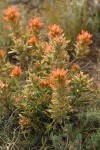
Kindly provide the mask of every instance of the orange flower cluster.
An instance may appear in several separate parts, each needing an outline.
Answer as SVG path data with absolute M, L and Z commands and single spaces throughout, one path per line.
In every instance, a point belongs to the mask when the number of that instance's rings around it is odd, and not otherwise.
M 66 77 L 67 71 L 68 70 L 59 69 L 55 69 L 57 70 L 53 70 L 51 76 L 53 77 L 51 78 L 58 79 L 62 79 Z
M 40 81 L 40 85 L 43 87 L 48 87 L 48 86 L 52 87 L 53 86 L 55 81 L 57 81 L 56 88 L 57 86 L 60 87 L 59 80 L 60 82 L 63 78 L 63 82 L 64 81 L 66 85 L 69 85 L 70 81 L 67 77 L 67 72 L 69 71 L 61 69 L 55 69 L 57 70 L 53 70 L 51 73 L 50 77 L 47 79 L 42 80 Z
M 21 13 L 17 12 L 16 8 L 12 7 L 11 8 L 9 7 L 8 9 L 4 11 L 4 20 L 8 21 L 9 22 L 14 24 L 18 22 L 18 21 L 20 14 Z
M 17 76 L 21 76 L 19 75 L 23 72 L 22 71 L 21 67 L 17 66 L 15 66 L 12 71 L 11 74 L 11 76 L 16 77 Z
M 63 32 L 63 30 L 59 27 L 60 26 L 55 24 L 51 26 L 48 26 L 49 32 L 48 31 L 48 36 L 52 37 L 56 37 L 61 35 Z
M 23 128 L 27 128 L 30 124 L 31 123 L 31 119 L 26 117 L 21 117 L 19 121 L 19 125 Z
M 81 45 L 84 44 L 90 45 L 92 42 L 91 37 L 93 36 L 91 34 L 86 31 L 82 30 L 81 34 L 78 35 L 77 40 L 77 44 Z
M 80 70 L 80 66 L 78 64 L 74 64 L 71 68 L 72 73 L 73 72 L 76 72 Z
M 28 23 L 28 27 L 30 31 L 31 30 L 35 31 L 40 30 L 43 25 L 43 23 L 37 18 L 33 18 L 35 19 L 30 19 Z
M 0 49 L 0 58 L 3 58 L 5 54 L 5 52 L 4 51 Z
M 69 85 L 70 81 L 67 76 L 67 74 L 68 70 L 58 69 L 54 70 L 53 70 L 50 77 L 50 84 L 52 87 L 52 83 L 55 81 L 59 81 L 63 79 L 66 85 Z
M 38 38 L 36 36 L 32 36 L 34 37 L 31 37 L 28 41 L 29 44 L 34 45 L 38 43 Z

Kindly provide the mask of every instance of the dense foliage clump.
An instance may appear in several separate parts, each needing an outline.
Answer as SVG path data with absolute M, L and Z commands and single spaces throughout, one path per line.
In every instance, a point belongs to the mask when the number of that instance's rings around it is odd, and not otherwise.
M 81 71 L 81 67 L 78 65 L 78 61 L 85 57 L 89 54 L 89 46 L 92 42 L 92 35 L 86 31 L 82 30 L 82 32 L 78 35 L 72 51 L 73 59 L 70 59 L 68 44 L 70 43 L 70 40 L 66 39 L 63 29 L 61 29 L 59 25 L 55 24 L 48 27 L 47 41 L 44 40 L 41 35 L 41 30 L 44 24 L 42 22 L 39 18 L 34 18 L 30 19 L 26 27 L 23 26 L 23 23 L 20 18 L 21 16 L 19 12 L 14 8 L 9 8 L 4 11 L 4 18 L 7 32 L 7 36 L 9 41 L 9 45 L 4 52 L 1 48 L 0 53 L 0 105 L 1 109 L 0 122 L 0 146 L 5 150 L 18 150 L 22 149 L 29 150 L 27 149 L 34 150 L 79 150 L 77 149 L 83 150 L 87 149 L 94 150 L 100 150 L 100 112 L 99 108 L 100 104 L 100 91 L 94 88 L 94 84 L 93 78 L 90 78 L 89 75 Z M 12 59 L 16 59 L 16 62 L 11 63 L 8 56 L 12 56 Z

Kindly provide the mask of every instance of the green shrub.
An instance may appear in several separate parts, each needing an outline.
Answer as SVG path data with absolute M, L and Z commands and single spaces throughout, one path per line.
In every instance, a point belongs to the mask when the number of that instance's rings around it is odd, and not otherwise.
M 41 28 L 43 27 L 43 23 L 37 18 L 30 19 L 27 26 L 23 28 L 23 23 L 20 18 L 20 13 L 14 8 L 8 8 L 4 13 L 5 26 L 7 26 L 8 36 L 11 42 L 9 46 L 10 51 L 16 59 L 16 64 L 10 63 L 8 57 L 7 58 L 8 48 L 6 51 L 0 50 L 0 70 L 1 74 L 0 79 L 0 104 L 1 110 L 0 137 L 2 140 L 1 144 L 1 148 L 10 150 L 17 149 L 44 150 L 48 149 L 63 150 L 67 149 L 71 150 L 75 149 L 78 150 L 87 149 L 87 148 L 91 150 L 92 144 L 95 149 L 99 149 L 99 142 L 100 112 L 98 106 L 99 97 L 100 91 L 94 88 L 93 83 L 93 78 L 90 78 L 88 74 L 84 74 L 81 70 L 80 66 L 77 63 L 79 59 L 86 57 L 89 52 L 89 46 L 92 42 L 92 35 L 86 31 L 82 30 L 82 32 L 77 36 L 76 41 L 74 45 L 74 50 L 72 51 L 73 59 L 74 60 L 70 61 L 70 56 L 68 52 L 68 45 L 70 41 L 66 39 L 64 32 L 59 25 L 55 24 L 48 27 L 48 42 L 42 39 L 41 32 Z M 94 136 L 96 138 L 94 143 L 93 140 Z

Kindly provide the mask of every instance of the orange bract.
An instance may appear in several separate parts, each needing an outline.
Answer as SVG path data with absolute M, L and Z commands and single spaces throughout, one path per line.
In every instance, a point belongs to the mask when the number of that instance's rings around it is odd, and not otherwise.
M 50 87 L 52 88 L 56 87 L 57 88 L 64 88 L 64 87 L 69 85 L 70 83 L 69 77 L 67 75 L 68 70 L 58 69 L 54 70 L 53 70 L 50 77 Z
M 49 26 L 48 25 L 49 31 L 48 35 L 52 37 L 60 36 L 63 32 L 63 30 L 58 26 L 60 25 L 53 24 L 55 25 Z
M 4 11 L 4 20 L 5 20 L 11 23 L 17 23 L 19 18 L 20 14 L 21 13 L 17 12 L 16 8 L 12 7 L 11 8 L 9 7 L 8 9 Z
M 0 49 L 0 57 L 3 58 L 5 54 L 5 52 L 4 51 Z
M 42 80 L 41 79 L 40 85 L 43 87 L 48 87 L 50 84 L 50 80 L 44 80 L 46 79 Z
M 21 76 L 19 75 L 23 72 L 22 71 L 21 67 L 15 66 L 11 73 L 11 76 L 17 77 L 15 76 Z
M 27 128 L 30 124 L 31 123 L 31 119 L 26 117 L 21 117 L 19 121 L 19 125 L 23 128 Z
M 81 44 L 85 44 L 89 45 L 93 42 L 92 41 L 91 39 L 92 35 L 86 31 L 82 30 L 81 34 L 78 35 L 77 38 L 78 41 L 76 42 L 80 45 Z
M 49 53 L 50 52 L 54 49 L 53 48 L 49 43 L 46 43 L 45 46 L 45 52 Z
M 34 36 L 32 37 L 28 40 L 29 45 L 30 44 L 37 44 L 38 42 L 38 38 L 36 36 Z
M 65 40 L 61 37 L 58 36 L 54 38 L 54 41 L 57 43 L 63 44 L 63 40 Z
M 35 19 L 30 19 L 28 23 L 29 30 L 30 29 L 34 31 L 37 30 L 40 30 L 43 25 L 43 23 L 37 18 L 33 18 Z
M 20 102 L 20 100 L 21 99 L 17 98 L 15 100 L 16 103 Z
M 71 68 L 72 71 L 74 72 L 80 70 L 80 66 L 78 64 L 74 64 Z
M 66 77 L 67 70 L 59 69 L 55 69 L 57 70 L 53 70 L 52 73 L 52 77 L 56 79 L 59 78 L 61 79 Z

